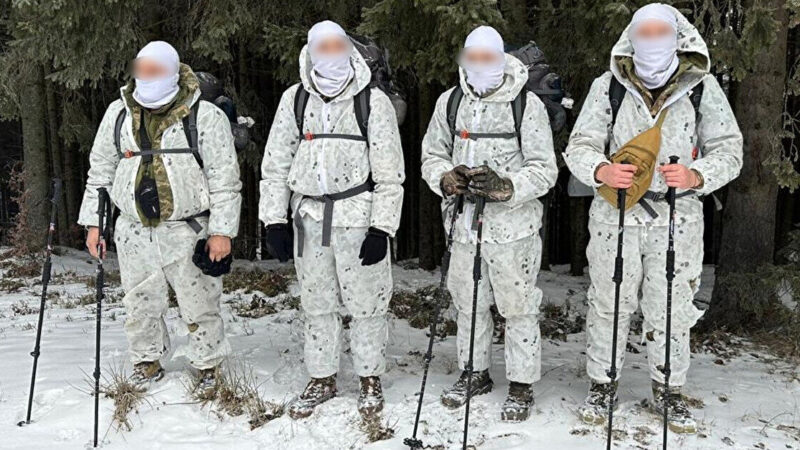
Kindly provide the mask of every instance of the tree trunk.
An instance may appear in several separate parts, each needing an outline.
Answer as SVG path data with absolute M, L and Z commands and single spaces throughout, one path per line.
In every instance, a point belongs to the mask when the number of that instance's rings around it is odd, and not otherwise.
M 42 247 L 49 220 L 49 208 L 48 195 L 49 191 L 48 168 L 48 155 L 45 100 L 43 70 L 37 65 L 25 79 L 21 88 L 20 115 L 23 133 L 23 177 L 25 191 L 22 198 L 20 225 L 18 229 L 19 234 L 13 239 L 31 250 Z
M 56 96 L 52 82 L 45 82 L 45 91 L 47 111 L 48 136 L 51 164 L 53 176 L 64 179 L 64 172 L 62 162 L 62 151 L 58 132 L 59 124 L 56 102 Z M 67 216 L 66 202 L 64 200 L 64 191 L 62 190 L 59 206 L 57 213 L 57 230 L 58 241 L 60 245 L 70 245 L 68 232 L 69 228 L 69 222 Z
M 418 183 L 419 195 L 419 264 L 421 268 L 428 270 L 434 270 L 438 264 L 444 249 L 444 243 L 442 217 L 440 203 L 441 199 L 431 191 L 426 182 L 421 177 Z M 419 118 L 420 137 L 425 134 L 435 102 L 435 97 L 430 85 L 420 85 Z
M 580 276 L 584 274 L 584 268 L 589 264 L 586 255 L 586 248 L 588 245 L 589 236 L 588 229 L 588 215 L 587 198 L 590 203 L 592 197 L 569 197 L 570 213 L 570 273 L 575 276 Z
M 730 184 L 726 203 L 723 213 L 723 227 L 717 274 L 710 308 L 706 316 L 707 326 L 734 329 L 745 328 L 752 323 L 748 305 L 764 300 L 755 298 L 752 292 L 744 293 L 734 287 L 737 277 L 753 275 L 757 268 L 773 262 L 776 225 L 776 206 L 778 187 L 775 176 L 761 165 L 770 153 L 776 152 L 774 137 L 781 127 L 781 114 L 783 110 L 783 88 L 785 84 L 788 17 L 785 0 L 769 0 L 768 4 L 774 8 L 776 19 L 780 22 L 773 45 L 759 52 L 753 70 L 742 81 L 734 101 L 736 116 L 744 119 L 739 122 L 744 138 L 744 164 L 740 176 Z M 743 3 L 744 10 L 749 11 L 754 0 Z

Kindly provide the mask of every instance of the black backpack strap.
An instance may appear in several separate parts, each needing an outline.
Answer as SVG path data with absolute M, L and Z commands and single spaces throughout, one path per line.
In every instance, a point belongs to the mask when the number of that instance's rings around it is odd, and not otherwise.
M 693 89 L 690 96 L 690 100 L 694 108 L 695 113 L 696 123 L 701 119 L 700 107 L 702 100 L 704 88 L 704 81 L 700 81 Z
M 200 101 L 197 101 L 191 108 L 189 114 L 182 119 L 184 131 L 188 143 L 193 155 L 202 170 L 204 167 L 203 161 L 199 151 L 199 141 L 197 123 L 198 110 Z
M 121 132 L 122 128 L 126 115 L 126 110 L 124 106 L 123 106 L 118 115 L 115 122 L 114 134 L 113 138 L 116 149 L 119 156 L 122 157 L 123 155 L 121 148 Z
M 456 122 L 458 110 L 464 93 L 460 85 L 455 87 L 448 98 L 446 114 L 447 114 L 447 119 L 448 127 L 453 137 L 455 137 L 457 133 L 456 128 Z
M 611 126 L 612 130 L 616 122 L 617 116 L 623 100 L 626 93 L 626 89 L 612 73 L 610 81 L 609 92 L 609 100 L 611 107 L 612 117 Z
M 527 101 L 527 89 L 523 87 L 518 95 L 517 95 L 511 104 L 516 136 L 521 150 L 522 147 L 522 139 L 521 128 Z
M 296 92 L 294 100 L 294 110 L 295 120 L 300 137 L 304 134 L 304 112 L 309 99 L 309 92 L 300 83 Z
M 368 125 L 371 108 L 370 106 L 371 90 L 369 86 L 359 92 L 353 99 L 355 116 L 356 116 L 356 121 L 363 137 L 368 139 Z M 366 145 L 369 145 L 368 140 Z

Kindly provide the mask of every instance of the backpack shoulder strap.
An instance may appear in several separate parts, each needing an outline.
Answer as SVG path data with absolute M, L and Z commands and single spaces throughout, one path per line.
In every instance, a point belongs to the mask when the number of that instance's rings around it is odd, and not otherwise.
M 122 128 L 126 115 L 126 110 L 124 106 L 123 106 L 118 115 L 115 122 L 114 134 L 113 138 L 114 142 L 117 152 L 120 157 L 122 156 L 121 145 L 121 132 Z
M 188 143 L 193 155 L 201 169 L 204 168 L 203 160 L 199 152 L 197 121 L 198 110 L 200 101 L 197 101 L 191 108 L 189 114 L 182 119 L 184 132 Z
M 516 136 L 521 149 L 522 140 L 521 129 L 524 112 L 526 107 L 528 91 L 524 86 L 519 93 L 514 99 L 511 104 Z
M 612 74 L 609 87 L 609 99 L 611 107 L 612 115 L 611 127 L 613 127 L 616 122 L 617 116 L 626 92 L 625 88 L 613 74 Z
M 456 132 L 456 122 L 458 110 L 464 93 L 460 85 L 457 85 L 453 90 L 448 98 L 446 114 L 447 114 L 447 119 L 448 127 L 452 135 L 455 136 Z
M 368 86 L 355 95 L 354 100 L 354 108 L 357 124 L 363 137 L 368 138 L 368 126 L 370 113 L 371 109 L 370 104 L 371 92 L 371 88 Z M 369 145 L 368 140 L 366 145 Z
M 696 122 L 700 120 L 701 115 L 699 111 L 702 100 L 704 88 L 704 81 L 702 81 L 694 87 L 690 96 L 690 99 L 695 111 Z
M 304 132 L 304 113 L 309 97 L 309 93 L 302 84 L 299 84 L 295 95 L 294 102 L 294 108 L 295 122 L 296 122 L 299 134 L 302 136 Z

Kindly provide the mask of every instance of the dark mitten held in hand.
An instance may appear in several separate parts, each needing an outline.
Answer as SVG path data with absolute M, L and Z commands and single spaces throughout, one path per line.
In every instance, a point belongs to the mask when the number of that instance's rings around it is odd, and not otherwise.
M 266 226 L 266 236 L 265 234 L 266 243 L 269 253 L 281 262 L 287 262 L 292 256 L 293 247 L 292 238 L 287 224 L 271 224 Z
M 361 247 L 359 256 L 362 260 L 362 265 L 367 266 L 375 264 L 381 261 L 386 257 L 388 248 L 388 233 L 374 227 L 370 227 Z
M 206 275 L 216 277 L 229 273 L 231 269 L 232 255 L 230 254 L 221 260 L 217 261 L 212 261 L 210 258 L 206 247 L 207 241 L 206 239 L 200 239 L 196 244 L 195 251 L 192 258 L 193 263 Z

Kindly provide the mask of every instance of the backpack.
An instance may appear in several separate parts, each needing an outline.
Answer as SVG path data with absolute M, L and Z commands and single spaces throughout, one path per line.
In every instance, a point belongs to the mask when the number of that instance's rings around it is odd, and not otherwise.
M 201 71 L 195 73 L 199 83 L 201 93 L 200 100 L 204 100 L 213 104 L 219 108 L 224 112 L 230 123 L 232 134 L 234 138 L 234 147 L 238 153 L 246 148 L 250 142 L 250 133 L 249 128 L 253 126 L 254 122 L 251 118 L 238 116 L 235 102 L 230 97 L 226 96 L 223 85 L 217 77 L 210 73 Z
M 303 85 L 299 85 L 294 97 L 294 109 L 295 119 L 300 135 L 300 140 L 307 139 L 332 138 L 354 140 L 368 143 L 368 123 L 371 110 L 370 105 L 371 89 L 377 87 L 387 95 L 394 106 L 399 126 L 403 122 L 406 110 L 406 105 L 401 95 L 392 82 L 390 69 L 388 63 L 388 55 L 374 41 L 366 37 L 355 35 L 349 35 L 351 42 L 365 60 L 371 72 L 371 80 L 368 85 L 354 96 L 354 110 L 358 127 L 361 135 L 335 133 L 313 134 L 303 132 L 304 114 L 310 95 Z
M 199 106 L 199 101 L 192 106 L 189 114 L 182 119 L 183 128 L 189 147 L 187 148 L 163 149 L 144 149 L 139 152 L 127 151 L 123 152 L 121 148 L 121 131 L 127 112 L 125 107 L 122 108 L 116 119 L 114 131 L 114 142 L 119 158 L 128 158 L 136 156 L 148 156 L 156 154 L 168 154 L 191 153 L 202 170 L 204 167 L 203 161 L 199 151 L 198 141 L 197 114 Z
M 472 133 L 467 130 L 457 130 L 456 125 L 457 113 L 464 93 L 459 83 L 453 90 L 449 96 L 446 108 L 448 127 L 454 140 L 457 135 L 463 139 L 497 138 L 516 139 L 521 148 L 521 128 L 522 120 L 526 105 L 528 89 L 524 86 L 515 98 L 511 101 L 511 106 L 514 124 L 514 132 L 498 133 Z
M 528 80 L 525 86 L 528 90 L 536 94 L 544 104 L 547 110 L 551 126 L 551 130 L 555 133 L 563 129 L 566 123 L 566 109 L 571 108 L 572 101 L 562 85 L 562 78 L 553 71 L 542 51 L 534 41 L 530 41 L 529 43 L 508 53 L 520 60 L 528 69 Z

